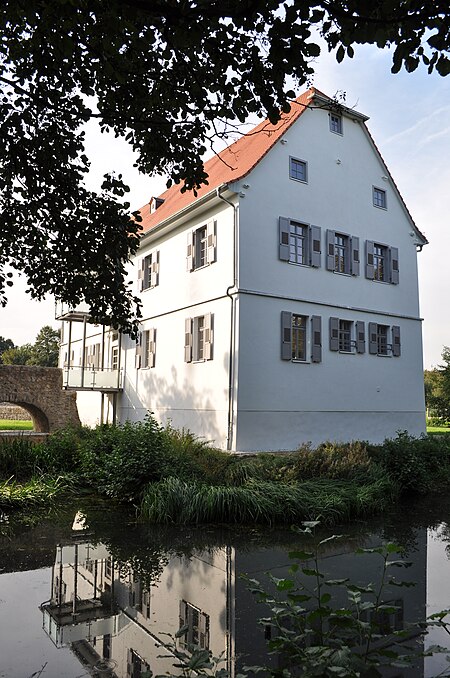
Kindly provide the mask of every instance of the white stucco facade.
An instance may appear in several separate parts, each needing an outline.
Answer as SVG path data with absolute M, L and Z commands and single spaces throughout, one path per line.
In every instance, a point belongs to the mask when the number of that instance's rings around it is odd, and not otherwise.
M 77 396 L 81 419 L 92 424 L 111 415 L 113 397 L 118 420 L 141 420 L 149 410 L 162 422 L 189 429 L 222 448 L 233 451 L 292 450 L 302 444 L 359 439 L 379 442 L 403 429 L 416 436 L 425 431 L 421 325 L 418 294 L 417 251 L 427 242 L 414 224 L 366 128 L 364 116 L 345 109 L 339 112 L 343 133 L 330 131 L 330 111 L 322 103 L 304 112 L 243 178 L 222 184 L 167 218 L 142 237 L 142 244 L 131 273 L 136 285 L 146 256 L 154 263 L 153 284 L 142 291 L 142 348 L 125 336 L 120 343 L 121 390 L 116 394 L 81 391 Z M 196 267 L 189 258 L 206 232 L 213 236 L 203 265 Z M 75 366 L 83 344 L 81 323 L 71 323 L 72 362 Z M 96 341 L 102 329 L 86 325 L 84 346 Z M 106 332 L 102 352 L 104 366 L 111 360 L 111 333 Z M 299 161 L 303 180 L 292 178 L 294 162 Z M 302 238 L 281 232 L 295 226 Z M 67 347 L 67 330 L 62 348 L 62 364 Z M 151 355 L 146 355 L 145 341 L 151 341 Z M 374 188 L 383 203 L 375 206 Z M 338 244 L 343 258 L 338 262 Z

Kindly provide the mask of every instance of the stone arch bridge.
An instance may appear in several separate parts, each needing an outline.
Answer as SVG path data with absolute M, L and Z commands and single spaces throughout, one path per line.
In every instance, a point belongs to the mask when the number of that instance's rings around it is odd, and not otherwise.
M 63 390 L 62 370 L 58 368 L 15 365 L 0 365 L 0 402 L 12 403 L 21 407 L 31 415 L 35 432 L 50 433 L 69 425 L 81 426 L 76 404 L 76 393 L 70 393 Z

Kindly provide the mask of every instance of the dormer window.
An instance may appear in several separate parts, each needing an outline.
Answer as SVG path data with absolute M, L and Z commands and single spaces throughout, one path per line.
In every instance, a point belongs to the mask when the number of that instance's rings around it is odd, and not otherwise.
M 150 213 L 152 214 L 163 204 L 164 200 L 165 199 L 154 197 L 152 197 L 149 204 L 150 208 Z
M 329 113 L 329 119 L 330 131 L 334 133 L 342 135 L 343 133 L 342 116 L 338 114 L 334 113 Z

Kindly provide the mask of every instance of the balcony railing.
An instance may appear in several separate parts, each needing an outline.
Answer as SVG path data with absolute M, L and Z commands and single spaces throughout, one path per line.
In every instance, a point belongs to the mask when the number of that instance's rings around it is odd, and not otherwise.
M 123 370 L 108 368 L 96 368 L 89 366 L 84 368 L 77 366 L 63 366 L 63 387 L 66 389 L 108 391 L 118 391 L 123 389 Z
M 89 319 L 89 307 L 87 303 L 82 303 L 75 306 L 71 306 L 65 303 L 60 301 L 56 301 L 55 306 L 55 320 L 67 320 L 82 321 L 86 318 Z

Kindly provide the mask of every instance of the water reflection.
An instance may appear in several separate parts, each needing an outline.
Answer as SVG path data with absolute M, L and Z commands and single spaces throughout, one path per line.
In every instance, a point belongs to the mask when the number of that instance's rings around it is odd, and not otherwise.
M 225 666 L 233 678 L 245 664 L 264 664 L 269 627 L 256 623 L 265 613 L 249 592 L 241 574 L 267 582 L 266 571 L 271 570 L 276 577 L 285 576 L 289 565 L 288 550 L 309 546 L 290 531 L 217 528 L 162 527 L 137 525 L 134 514 L 113 513 L 108 505 L 82 507 L 87 516 L 87 529 L 71 531 L 75 509 L 48 520 L 42 517 L 33 526 L 28 523 L 15 524 L 13 519 L 0 524 L 0 674 L 13 678 L 27 678 L 45 664 L 44 678 L 77 678 L 87 675 L 135 678 L 143 675 L 148 667 L 156 674 L 173 671 L 171 650 L 165 646 L 182 625 L 187 631 L 177 642 L 180 649 L 191 641 L 211 650 L 216 656 L 223 652 Z M 400 511 L 374 520 L 333 530 L 347 535 L 344 540 L 329 543 L 320 566 L 332 578 L 349 577 L 356 583 L 378 582 L 381 562 L 371 556 L 353 556 L 357 546 L 370 547 L 390 540 L 405 544 L 411 567 L 397 577 L 416 581 L 415 588 L 392 588 L 385 591 L 384 601 L 394 603 L 396 610 L 381 620 L 386 634 L 411 622 L 424 621 L 428 614 L 450 606 L 450 584 L 448 555 L 450 499 L 438 498 L 404 507 Z M 390 676 L 432 677 L 447 669 L 446 654 L 420 661 L 410 670 L 398 669 Z M 425 648 L 435 641 L 448 646 L 445 635 L 425 639 Z M 336 604 L 346 605 L 345 592 L 341 591 Z M 408 641 L 421 649 L 423 641 L 413 638 Z
M 120 678 L 138 678 L 150 669 L 154 674 L 177 673 L 173 666 L 176 661 L 168 644 L 183 626 L 186 632 L 175 642 L 180 650 L 192 643 L 223 657 L 224 666 L 232 677 L 246 665 L 267 663 L 281 669 L 280 658 L 266 657 L 266 645 L 272 629 L 256 622 L 265 614 L 249 591 L 242 574 L 261 580 L 268 588 L 267 570 L 277 577 L 286 577 L 289 565 L 287 550 L 311 546 L 296 534 L 274 532 L 265 539 L 257 533 L 229 536 L 225 541 L 194 531 L 157 531 L 147 535 L 141 529 L 129 530 L 128 538 L 117 540 L 110 531 L 108 545 L 95 540 L 95 533 L 88 537 L 85 529 L 57 546 L 49 600 L 41 605 L 44 630 L 57 647 L 68 646 L 89 673 Z M 417 582 L 414 587 L 385 587 L 382 601 L 396 608 L 377 619 L 385 638 L 379 642 L 389 647 L 392 632 L 425 621 L 427 602 L 427 529 L 418 527 L 410 535 L 408 558 L 412 566 L 399 576 Z M 330 578 L 348 578 L 356 584 L 379 583 L 382 572 L 382 559 L 371 554 L 353 555 L 357 546 L 372 548 L 380 545 L 385 536 L 382 532 L 368 534 L 367 530 L 354 527 L 344 539 L 326 545 L 319 569 Z M 387 670 L 386 676 L 425 676 L 424 663 L 422 658 L 410 669 Z M 405 641 L 417 650 L 423 649 L 421 638 L 414 629 Z M 347 606 L 347 592 L 342 588 L 337 591 L 336 606 Z M 140 534 L 141 544 L 135 543 Z

